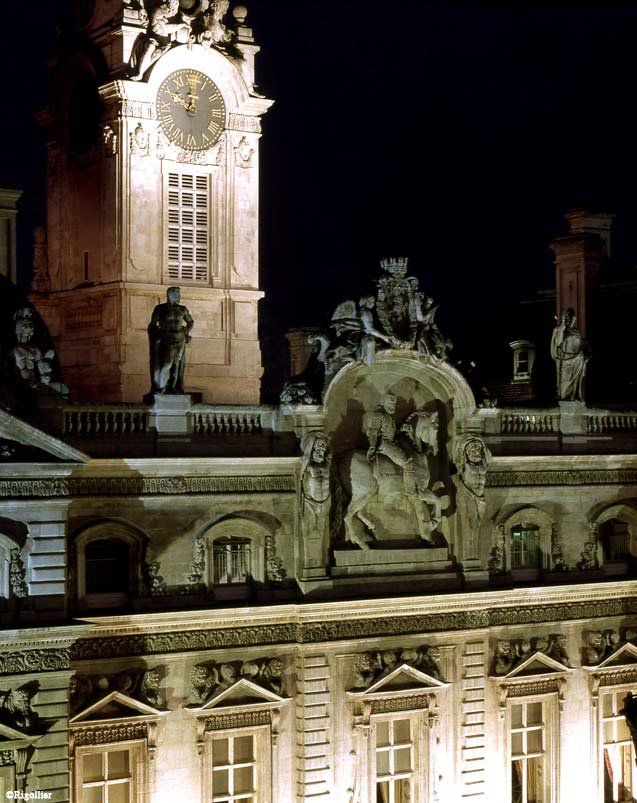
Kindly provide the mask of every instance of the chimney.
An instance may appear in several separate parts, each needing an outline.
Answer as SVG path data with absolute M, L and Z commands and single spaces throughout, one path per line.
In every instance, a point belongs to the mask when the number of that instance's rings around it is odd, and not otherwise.
M 598 284 L 600 272 L 609 260 L 611 231 L 612 225 L 615 215 L 602 212 L 591 212 L 581 209 L 573 209 L 564 215 L 571 228 L 568 234 L 553 241 L 550 245 L 555 257 L 556 277 L 556 316 L 569 307 L 574 309 L 577 318 L 578 326 L 584 338 L 587 334 L 587 323 L 591 294 Z

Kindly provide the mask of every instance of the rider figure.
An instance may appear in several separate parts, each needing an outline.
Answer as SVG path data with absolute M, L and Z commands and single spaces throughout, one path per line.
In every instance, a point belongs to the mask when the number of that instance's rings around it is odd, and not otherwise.
M 393 417 L 396 409 L 396 397 L 391 393 L 387 393 L 381 399 L 379 407 L 372 412 L 365 414 L 363 418 L 363 429 L 369 441 L 369 447 L 367 453 L 368 460 L 372 461 L 378 454 L 383 455 L 396 465 L 403 469 L 403 475 L 406 485 L 413 486 L 413 458 L 408 456 L 396 441 L 396 424 Z

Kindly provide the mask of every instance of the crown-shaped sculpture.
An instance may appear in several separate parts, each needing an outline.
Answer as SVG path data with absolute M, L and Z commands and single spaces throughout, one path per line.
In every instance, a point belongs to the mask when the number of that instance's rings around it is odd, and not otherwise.
M 380 260 L 380 264 L 382 269 L 395 276 L 406 276 L 409 261 L 407 257 L 388 257 Z

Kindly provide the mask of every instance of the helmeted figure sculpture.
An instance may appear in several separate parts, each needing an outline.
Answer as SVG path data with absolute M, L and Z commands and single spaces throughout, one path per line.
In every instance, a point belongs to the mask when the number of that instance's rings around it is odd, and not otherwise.
M 586 365 L 588 358 L 583 348 L 581 333 L 576 325 L 576 318 L 574 309 L 570 308 L 562 312 L 560 319 L 553 331 L 551 343 L 551 355 L 556 364 L 557 380 L 557 396 L 559 401 L 583 401 L 582 386 Z
M 154 308 L 148 328 L 150 352 L 151 393 L 172 394 L 182 394 L 185 363 L 185 347 L 191 341 L 190 333 L 194 325 L 194 321 L 186 307 L 180 304 L 180 291 L 178 287 L 170 287 L 167 291 L 167 302 L 158 305 Z
M 187 39 L 191 36 L 190 22 L 184 20 L 180 11 L 179 0 L 163 0 L 149 12 L 149 20 L 146 32 L 140 35 L 134 44 L 130 62 L 130 77 L 134 80 L 141 80 L 148 68 L 170 48 L 180 33 Z

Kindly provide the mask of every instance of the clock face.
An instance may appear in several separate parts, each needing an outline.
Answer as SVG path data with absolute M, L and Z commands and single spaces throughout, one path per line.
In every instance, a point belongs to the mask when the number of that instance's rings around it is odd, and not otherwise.
M 197 151 L 207 150 L 217 142 L 225 126 L 226 113 L 224 101 L 218 87 L 204 74 L 198 71 L 189 69 L 181 69 L 170 74 L 160 86 L 157 97 L 157 115 L 165 134 L 169 140 L 186 150 Z

